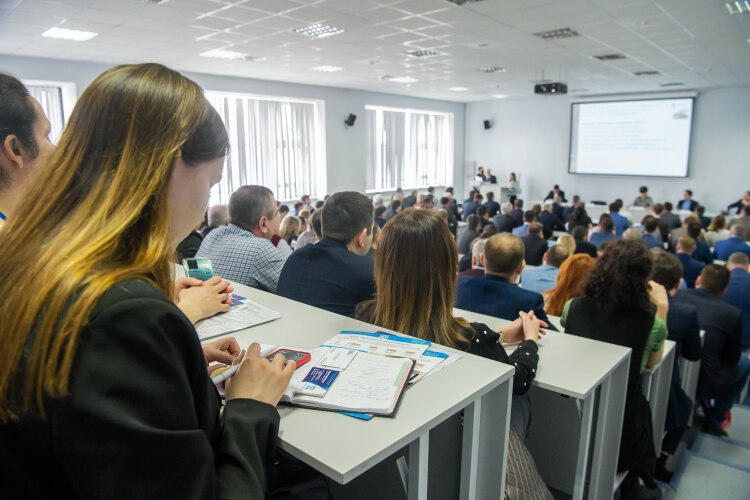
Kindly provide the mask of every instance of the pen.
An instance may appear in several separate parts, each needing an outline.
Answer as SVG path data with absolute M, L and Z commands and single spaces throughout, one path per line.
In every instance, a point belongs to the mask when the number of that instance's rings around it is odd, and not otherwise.
M 219 385 L 231 377 L 238 369 L 240 365 L 239 364 L 232 366 L 225 369 L 220 369 L 216 371 L 220 372 L 215 376 L 212 377 L 212 380 L 215 385 Z

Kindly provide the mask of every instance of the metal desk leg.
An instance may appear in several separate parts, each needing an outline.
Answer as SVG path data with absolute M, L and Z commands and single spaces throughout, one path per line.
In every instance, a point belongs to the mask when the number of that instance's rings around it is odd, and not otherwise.
M 585 490 L 589 479 L 587 475 L 590 456 L 589 452 L 594 435 L 594 411 L 596 391 L 592 391 L 588 396 L 579 403 L 581 414 L 581 429 L 578 447 L 576 471 L 572 499 L 583 499 Z
M 512 378 L 475 401 L 464 410 L 460 493 L 461 500 L 470 500 L 490 498 L 504 498 L 508 441 L 512 388 Z
M 428 431 L 409 444 L 409 456 L 408 465 L 409 469 L 408 476 L 408 500 L 427 500 L 428 480 L 429 437 L 429 431 Z
M 657 457 L 660 456 L 662 440 L 664 435 L 665 422 L 671 384 L 671 380 L 674 363 L 675 349 L 671 349 L 669 353 L 662 359 L 658 370 L 654 374 L 649 393 L 648 399 L 650 403 L 652 414 L 652 422 L 654 442 L 654 449 Z

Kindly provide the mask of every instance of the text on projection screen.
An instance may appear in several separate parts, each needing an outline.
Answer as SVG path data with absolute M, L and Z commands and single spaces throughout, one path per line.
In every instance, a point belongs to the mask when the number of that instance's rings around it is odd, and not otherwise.
M 570 173 L 591 174 L 661 176 L 683 177 L 687 175 L 693 102 L 693 98 L 674 98 L 670 99 L 584 103 L 574 103 L 572 109 L 570 159 L 569 168 Z

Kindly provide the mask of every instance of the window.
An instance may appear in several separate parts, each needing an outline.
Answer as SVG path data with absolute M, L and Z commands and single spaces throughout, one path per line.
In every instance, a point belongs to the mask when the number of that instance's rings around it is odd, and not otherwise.
M 59 82 L 28 80 L 23 81 L 29 92 L 40 104 L 51 125 L 49 137 L 52 143 L 56 144 L 62 132 L 76 100 L 76 93 L 75 84 L 68 82 Z
M 216 92 L 206 92 L 206 97 L 222 118 L 229 134 L 231 150 L 226 159 L 222 181 L 212 190 L 211 203 L 227 203 L 232 193 L 242 185 L 252 184 L 263 185 L 272 190 L 276 199 L 281 201 L 298 200 L 304 194 L 315 196 L 325 191 L 325 147 L 324 106 L 322 101 L 300 100 Z
M 416 110 L 366 106 L 367 135 L 367 191 L 371 192 L 396 189 L 398 187 L 409 189 L 431 186 L 451 185 L 453 181 L 453 114 Z

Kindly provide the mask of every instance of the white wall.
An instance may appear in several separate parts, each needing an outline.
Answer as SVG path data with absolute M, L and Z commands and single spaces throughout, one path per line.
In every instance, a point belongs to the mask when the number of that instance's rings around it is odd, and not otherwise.
M 183 72 L 206 90 L 251 93 L 278 96 L 318 99 L 325 100 L 327 165 L 327 195 L 342 190 L 366 191 L 366 142 L 365 105 L 376 105 L 454 112 L 455 141 L 454 145 L 455 185 L 457 192 L 463 192 L 465 109 L 464 103 L 457 103 L 337 88 Z M 9 72 L 22 79 L 65 81 L 76 82 L 78 95 L 99 74 L 110 66 L 103 64 L 0 55 L 0 71 Z M 349 128 L 343 123 L 350 112 L 358 116 L 355 125 Z
M 559 184 L 569 198 L 578 193 L 585 200 L 602 200 L 610 202 L 619 197 L 628 205 L 637 196 L 639 186 L 646 184 L 656 202 L 681 200 L 684 188 L 693 190 L 695 199 L 706 206 L 709 212 L 716 212 L 740 198 L 744 191 L 750 190 L 750 86 L 700 91 L 696 100 L 694 113 L 688 178 L 667 178 L 568 174 L 568 165 L 571 99 L 565 96 L 537 96 L 527 99 L 474 103 L 467 105 L 466 160 L 490 167 L 500 180 L 506 180 L 510 171 L 521 174 L 522 197 L 528 200 L 540 200 L 555 184 Z M 489 119 L 494 123 L 490 130 L 484 130 L 483 121 Z

